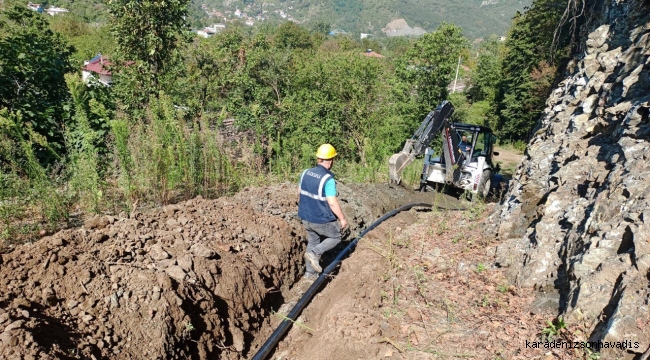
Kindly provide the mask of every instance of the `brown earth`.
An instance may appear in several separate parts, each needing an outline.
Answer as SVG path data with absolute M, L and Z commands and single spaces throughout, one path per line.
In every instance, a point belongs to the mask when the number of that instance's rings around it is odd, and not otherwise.
M 208 201 L 199 198 L 177 205 L 169 206 L 150 214 L 135 214 L 130 218 L 103 217 L 87 221 L 83 229 L 65 230 L 32 245 L 21 246 L 11 253 L 3 255 L 0 276 L 3 333 L 0 353 L 5 358 L 177 358 L 220 356 L 234 359 L 226 349 L 242 352 L 247 350 L 246 333 L 259 329 L 268 313 L 269 305 L 278 301 L 276 289 L 287 288 L 299 273 L 300 246 L 296 229 L 289 224 L 227 199 Z
M 493 239 L 483 238 L 482 222 L 493 205 L 462 211 L 407 212 L 396 216 L 368 234 L 330 282 L 311 302 L 273 354 L 273 359 L 427 359 L 450 358 L 485 359 L 563 359 L 586 358 L 592 354 L 586 350 L 530 348 L 533 342 L 545 340 L 543 330 L 551 328 L 547 322 L 553 320 L 556 308 L 539 293 L 510 285 L 501 270 L 492 266 L 493 259 L 485 249 L 496 244 Z M 560 329 L 551 339 L 562 341 L 584 341 L 580 328 Z M 281 314 L 273 319 L 276 324 L 283 318 Z M 290 307 L 280 309 L 286 314 Z
M 303 273 L 303 229 L 296 217 L 296 184 L 285 184 L 269 188 L 247 189 L 233 197 L 214 200 L 198 198 L 152 211 L 119 217 L 105 216 L 87 220 L 82 228 L 65 230 L 31 244 L 20 245 L 0 257 L 0 359 L 51 359 L 56 358 L 117 359 L 240 359 L 249 357 L 271 332 L 271 316 L 292 294 L 292 288 Z M 416 199 L 452 205 L 455 199 L 443 196 L 417 194 L 402 188 L 390 188 L 385 185 L 344 186 L 340 185 L 342 207 L 350 219 L 353 234 L 385 212 Z
M 500 154 L 494 157 L 494 161 L 497 161 L 501 163 L 503 168 L 511 167 L 515 167 L 519 165 L 524 157 L 522 153 L 516 150 L 512 149 L 508 149 L 495 146 L 494 150 Z
M 33 244 L 20 245 L 0 258 L 0 359 L 244 359 L 252 356 L 310 284 L 302 279 L 304 240 L 303 228 L 296 218 L 296 184 L 287 184 L 266 188 L 249 188 L 230 198 L 211 200 L 198 198 L 145 213 L 121 217 L 104 216 L 87 220 L 83 228 L 64 230 Z M 491 263 L 487 248 L 497 244 L 481 236 L 483 217 L 492 205 L 475 205 L 436 193 L 418 193 L 385 185 L 340 185 L 340 200 L 353 228 L 348 240 L 384 213 L 408 202 L 428 202 L 452 210 L 412 211 L 398 215 L 368 234 L 307 308 L 273 354 L 273 359 L 421 359 L 447 357 L 521 359 L 533 357 L 568 358 L 587 353 L 525 349 L 525 341 L 538 341 L 554 310 L 537 294 L 511 286 Z M 557 335 L 560 339 L 575 335 L 579 329 L 562 330 Z

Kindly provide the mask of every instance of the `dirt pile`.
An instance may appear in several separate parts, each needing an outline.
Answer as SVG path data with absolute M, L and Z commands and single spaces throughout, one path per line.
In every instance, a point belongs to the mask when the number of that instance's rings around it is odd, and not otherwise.
M 233 197 L 214 200 L 198 198 L 150 212 L 118 217 L 106 216 L 87 220 L 83 228 L 62 231 L 33 244 L 20 245 L 0 259 L 0 357 L 9 359 L 106 358 L 160 359 L 164 358 L 237 359 L 248 357 L 273 329 L 269 327 L 269 314 L 284 302 L 284 297 L 303 272 L 303 228 L 295 217 L 297 192 L 295 183 L 266 188 L 248 189 Z M 415 197 L 410 191 L 379 186 L 347 187 L 340 185 L 342 207 L 353 224 L 353 233 L 388 210 Z
M 205 201 L 199 198 L 177 205 L 168 206 L 152 214 L 136 214 L 131 218 L 104 217 L 87 221 L 83 229 L 63 231 L 32 246 L 23 246 L 3 256 L 0 284 L 4 311 L 2 315 L 2 356 L 17 357 L 18 353 L 38 358 L 80 355 L 89 358 L 185 358 L 191 355 L 202 358 L 222 353 L 226 347 L 241 352 L 246 350 L 244 334 L 258 329 L 281 288 L 286 288 L 300 273 L 300 244 L 296 230 L 287 223 L 228 200 Z

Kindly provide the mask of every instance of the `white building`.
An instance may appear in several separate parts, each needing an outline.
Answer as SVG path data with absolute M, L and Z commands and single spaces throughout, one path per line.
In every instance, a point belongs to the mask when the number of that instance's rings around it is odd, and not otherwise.
M 203 29 L 197 31 L 197 35 L 206 38 L 208 38 L 224 30 L 227 27 L 223 24 L 213 24 L 212 26 L 203 28 Z
M 68 11 L 68 10 L 64 8 L 55 7 L 51 7 L 45 10 L 49 15 L 53 16 L 65 13 L 69 12 Z
M 30 10 L 35 11 L 41 13 L 43 12 L 43 8 L 42 8 L 41 4 L 37 4 L 29 2 L 27 6 Z

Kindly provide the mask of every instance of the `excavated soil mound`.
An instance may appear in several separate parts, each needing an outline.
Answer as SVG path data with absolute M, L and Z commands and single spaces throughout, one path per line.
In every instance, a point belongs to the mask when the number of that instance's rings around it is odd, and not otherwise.
M 280 307 L 291 288 L 303 273 L 304 230 L 296 216 L 296 184 L 285 184 L 276 187 L 248 189 L 231 198 L 212 200 L 198 198 L 145 213 L 134 213 L 127 217 L 103 216 L 86 221 L 83 228 L 62 231 L 33 244 L 22 245 L 0 257 L 0 358 L 15 359 L 89 358 L 152 359 L 208 358 L 237 359 L 249 357 L 272 330 L 269 315 Z M 347 187 L 340 185 L 342 207 L 351 221 L 352 235 L 387 210 L 414 200 L 424 201 L 421 195 L 401 188 L 390 188 L 385 185 Z M 429 195 L 427 200 L 445 203 L 454 200 L 445 198 L 435 199 Z

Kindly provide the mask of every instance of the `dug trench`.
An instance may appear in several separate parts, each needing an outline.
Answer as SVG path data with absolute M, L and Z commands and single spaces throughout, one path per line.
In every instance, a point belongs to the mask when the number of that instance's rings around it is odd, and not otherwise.
M 248 188 L 232 197 L 210 200 L 197 198 L 151 211 L 134 213 L 123 217 L 104 216 L 88 219 L 81 228 L 64 230 L 34 243 L 21 245 L 0 257 L 0 358 L 13 359 L 216 359 L 248 359 L 273 330 L 280 307 L 296 298 L 303 270 L 304 231 L 297 217 L 297 191 L 294 183 L 264 188 Z M 455 203 L 456 199 L 443 195 L 427 195 L 385 185 L 340 185 L 340 200 L 351 225 L 350 239 L 368 224 L 389 210 L 413 201 L 435 202 L 443 206 Z
M 428 211 L 418 208 L 397 214 L 364 236 L 350 257 L 344 261 L 329 283 L 314 297 L 268 358 L 276 360 L 384 359 L 398 360 L 449 359 L 590 359 L 597 358 L 586 348 L 568 348 L 569 341 L 585 341 L 585 329 L 577 327 L 563 328 L 561 324 L 549 325 L 556 316 L 556 306 L 549 304 L 544 294 L 529 288 L 519 288 L 510 283 L 503 269 L 496 267 L 489 249 L 499 244 L 495 239 L 484 235 L 484 220 L 495 204 L 465 204 L 465 209 L 457 211 L 435 209 Z M 290 301 L 277 312 L 287 315 L 294 301 Z M 547 345 L 557 340 L 566 345 L 550 349 Z M 270 323 L 279 325 L 284 316 L 273 316 Z M 301 283 L 295 289 L 300 293 Z

